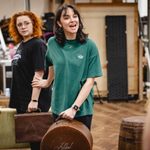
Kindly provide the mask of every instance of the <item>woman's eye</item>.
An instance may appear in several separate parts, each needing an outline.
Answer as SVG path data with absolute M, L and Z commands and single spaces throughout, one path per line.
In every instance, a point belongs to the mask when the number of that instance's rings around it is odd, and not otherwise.
M 69 19 L 69 17 L 68 16 L 64 16 L 64 19 Z
M 79 15 L 74 15 L 74 18 L 77 18 L 78 16 Z

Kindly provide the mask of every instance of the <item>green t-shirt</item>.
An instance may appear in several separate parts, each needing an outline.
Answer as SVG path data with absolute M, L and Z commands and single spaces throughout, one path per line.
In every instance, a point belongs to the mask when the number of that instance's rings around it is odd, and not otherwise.
M 53 37 L 49 39 L 48 44 L 48 50 L 46 56 L 46 61 L 47 67 L 53 65 L 54 69 L 55 78 L 53 83 L 52 94 L 51 104 L 52 112 L 58 115 L 61 112 L 67 109 L 72 106 L 78 95 L 87 78 L 92 77 L 97 77 L 102 76 L 102 72 L 100 62 L 98 51 L 98 50 L 95 44 L 92 40 L 88 39 L 85 43 L 81 44 L 75 40 L 66 40 L 66 42 L 64 46 L 63 47 L 59 45 L 56 41 L 55 37 Z M 78 116 L 82 116 L 89 115 L 93 114 L 93 91 L 92 89 L 88 97 L 85 101 L 81 106 L 79 111 L 77 112 L 76 117 Z

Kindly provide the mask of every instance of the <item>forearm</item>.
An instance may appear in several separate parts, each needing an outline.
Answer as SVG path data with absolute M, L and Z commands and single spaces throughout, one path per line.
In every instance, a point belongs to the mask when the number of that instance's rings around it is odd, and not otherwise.
M 32 93 L 31 100 L 38 100 L 39 99 L 40 91 L 41 93 L 41 88 L 32 88 Z
M 29 112 L 36 111 L 38 108 L 38 103 L 39 97 L 41 90 L 41 88 L 39 87 L 32 87 L 32 92 L 29 104 L 28 105 L 27 111 Z M 40 70 L 42 71 L 36 71 L 34 76 L 33 79 L 34 81 L 35 78 L 39 78 L 42 79 L 43 77 L 44 71 Z
M 43 79 L 39 76 L 35 76 L 32 82 L 32 87 L 35 88 L 45 88 L 49 87 L 54 79 L 54 72 L 53 67 L 49 67 L 49 71 L 47 79 Z
M 77 105 L 79 108 L 82 104 L 87 98 L 90 93 L 91 90 L 94 84 L 94 78 L 88 78 L 84 85 L 83 86 L 80 92 L 79 93 L 79 94 L 76 99 L 74 103 L 73 102 L 73 106 L 76 105 Z
M 39 99 L 40 91 L 41 93 L 41 88 L 39 87 L 32 87 L 32 91 L 31 100 L 38 100 Z M 36 71 L 34 76 L 33 79 L 33 80 L 37 77 L 42 79 L 44 74 L 44 71 Z
M 90 93 L 91 90 L 94 84 L 94 78 L 88 78 L 83 86 L 80 91 L 76 99 L 72 105 L 71 107 L 64 111 L 59 114 L 64 118 L 71 119 L 73 119 L 75 117 L 76 113 L 80 107 L 84 102 L 87 98 Z
M 49 72 L 47 80 L 47 87 L 51 85 L 51 84 L 54 79 L 54 71 L 52 66 L 50 67 L 49 68 Z

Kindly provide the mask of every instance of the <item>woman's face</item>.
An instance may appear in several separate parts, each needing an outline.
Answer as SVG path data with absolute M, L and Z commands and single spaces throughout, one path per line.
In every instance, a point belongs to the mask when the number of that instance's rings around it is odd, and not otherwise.
M 21 16 L 17 17 L 16 24 L 19 34 L 22 36 L 25 41 L 31 38 L 33 33 L 33 25 L 31 19 L 27 16 L 23 15 L 25 16 Z
M 76 37 L 77 32 L 79 27 L 79 20 L 78 15 L 74 13 L 74 12 L 71 8 L 67 8 L 66 13 L 64 12 L 66 11 L 62 11 L 61 18 L 60 16 L 60 20 L 61 21 L 57 22 L 59 26 L 63 28 L 65 35 L 67 39 L 75 39 Z

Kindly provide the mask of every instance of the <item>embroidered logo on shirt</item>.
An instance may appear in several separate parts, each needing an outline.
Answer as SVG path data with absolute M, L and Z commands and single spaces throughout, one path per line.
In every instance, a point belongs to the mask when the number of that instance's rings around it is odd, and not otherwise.
M 84 56 L 80 54 L 81 55 L 76 56 L 80 59 L 83 59 Z

